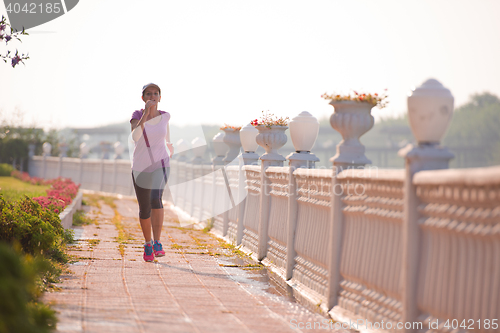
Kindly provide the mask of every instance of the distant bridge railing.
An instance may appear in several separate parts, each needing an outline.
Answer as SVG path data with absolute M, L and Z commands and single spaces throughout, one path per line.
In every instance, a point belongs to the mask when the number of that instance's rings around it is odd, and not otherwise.
M 77 184 L 81 184 L 81 188 L 90 190 L 121 194 L 124 195 L 134 195 L 134 190 L 131 175 L 131 165 L 129 160 L 88 159 L 46 156 L 33 156 L 30 161 L 28 171 L 30 175 L 43 178 L 50 179 L 59 177 L 70 178 Z

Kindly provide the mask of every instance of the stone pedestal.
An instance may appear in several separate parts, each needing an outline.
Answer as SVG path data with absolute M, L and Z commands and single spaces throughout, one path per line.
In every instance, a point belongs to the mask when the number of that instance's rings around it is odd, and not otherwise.
M 244 165 L 258 165 L 259 163 L 259 156 L 257 153 L 253 152 L 245 152 L 241 154 L 240 157 L 242 160 Z
M 300 152 L 295 152 L 290 154 L 285 158 L 289 161 L 289 165 L 295 169 L 298 168 L 315 168 L 315 162 L 319 162 L 319 158 L 315 155 L 309 152 L 308 152 L 298 151 Z
M 429 170 L 448 169 L 450 160 L 454 158 L 454 154 L 449 151 L 446 147 L 442 147 L 437 143 L 435 144 L 422 144 L 415 146 L 410 144 L 403 148 L 398 153 L 399 156 L 404 157 L 406 161 L 406 165 L 411 173 L 411 176 L 418 171 Z

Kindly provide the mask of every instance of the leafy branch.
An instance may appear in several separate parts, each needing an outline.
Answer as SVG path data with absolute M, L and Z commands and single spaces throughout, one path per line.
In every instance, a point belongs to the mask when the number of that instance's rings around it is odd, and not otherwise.
M 2 14 L 2 18 L 0 22 L 0 41 L 5 40 L 6 46 L 11 40 L 16 39 L 20 42 L 22 42 L 19 36 L 22 35 L 28 35 L 28 34 L 23 27 L 23 31 L 15 31 L 7 21 L 6 16 L 5 18 Z M 8 58 L 11 62 L 11 65 L 13 68 L 20 63 L 24 64 L 24 60 L 29 59 L 29 55 L 24 53 L 20 54 L 17 48 L 15 54 L 8 49 L 6 54 L 0 54 L 1 59 L 6 63 Z M 10 33 L 9 35 L 8 29 L 10 29 Z

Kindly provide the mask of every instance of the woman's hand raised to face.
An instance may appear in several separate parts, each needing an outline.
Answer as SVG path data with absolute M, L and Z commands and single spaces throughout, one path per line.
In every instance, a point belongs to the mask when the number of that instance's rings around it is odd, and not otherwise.
M 144 110 L 146 111 L 144 111 L 146 115 L 150 115 L 149 114 L 151 110 L 151 107 L 157 106 L 158 102 L 153 100 L 148 100 L 145 105 L 145 109 Z

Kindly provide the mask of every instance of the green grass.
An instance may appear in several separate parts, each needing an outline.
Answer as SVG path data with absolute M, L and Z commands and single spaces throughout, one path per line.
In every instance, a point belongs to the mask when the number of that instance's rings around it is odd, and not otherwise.
M 16 201 L 23 198 L 26 194 L 29 198 L 47 195 L 46 190 L 50 188 L 50 185 L 32 185 L 28 183 L 23 182 L 15 178 L 11 177 L 0 177 L 0 194 L 2 194 L 6 201 Z
M 73 226 L 77 226 L 88 225 L 95 222 L 96 221 L 92 219 L 85 215 L 85 212 L 82 210 L 78 210 L 74 213 L 73 218 Z

